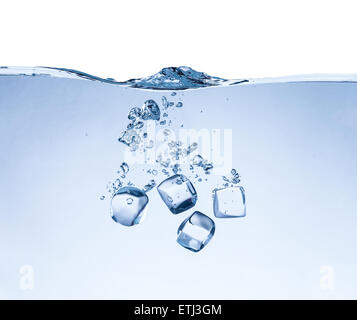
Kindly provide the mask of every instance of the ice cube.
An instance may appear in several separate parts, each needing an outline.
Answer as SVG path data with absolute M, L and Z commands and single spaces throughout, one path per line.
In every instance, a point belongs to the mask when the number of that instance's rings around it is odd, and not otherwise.
M 111 201 L 111 213 L 112 219 L 116 222 L 126 226 L 132 226 L 140 223 L 144 219 L 146 211 L 145 209 L 148 202 L 148 198 L 145 192 L 135 187 L 127 186 L 122 188 L 121 188 L 116 192 Z
M 157 189 L 162 199 L 173 214 L 177 214 L 187 210 L 191 208 L 196 204 L 197 198 L 197 194 L 195 189 L 189 179 L 188 179 L 183 175 L 177 174 L 172 176 L 161 182 Z
M 235 187 L 230 187 L 219 189 L 214 190 L 214 213 L 215 217 L 220 218 L 224 218 L 243 217 L 246 215 L 245 194 L 244 188 L 240 186 L 233 186 Z
M 177 242 L 182 246 L 192 251 L 197 252 L 204 248 L 208 243 L 214 234 L 215 232 L 215 225 L 214 221 L 204 214 L 196 210 L 192 215 L 184 220 L 179 227 L 178 230 Z

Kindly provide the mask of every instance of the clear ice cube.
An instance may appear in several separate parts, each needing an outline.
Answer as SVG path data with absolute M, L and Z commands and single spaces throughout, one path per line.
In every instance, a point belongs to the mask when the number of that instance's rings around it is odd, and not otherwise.
M 233 187 L 229 187 L 220 189 L 216 189 L 214 193 L 214 213 L 215 217 L 220 218 L 226 218 L 243 217 L 246 215 L 245 192 L 243 187 L 239 186 L 235 186 Z
M 197 194 L 195 189 L 192 183 L 185 176 L 180 174 L 175 174 L 177 175 L 172 176 L 161 182 L 157 189 L 162 199 L 173 214 L 177 214 L 187 210 L 191 208 L 196 204 L 197 198 Z
M 182 246 L 192 251 L 197 252 L 204 248 L 208 243 L 214 234 L 215 232 L 215 225 L 214 221 L 204 214 L 196 210 L 192 215 L 183 221 L 179 227 L 178 230 L 177 242 Z
M 140 223 L 144 219 L 146 212 L 145 208 L 149 200 L 145 192 L 135 187 L 128 186 L 121 188 L 116 192 L 111 201 L 111 213 L 112 219 L 116 222 L 126 226 L 132 226 Z

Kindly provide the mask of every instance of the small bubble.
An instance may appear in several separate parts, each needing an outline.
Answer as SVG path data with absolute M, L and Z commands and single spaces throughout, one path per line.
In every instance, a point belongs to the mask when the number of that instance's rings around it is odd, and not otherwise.
M 155 180 L 151 179 L 153 180 L 150 180 L 150 182 L 144 186 L 144 191 L 147 192 L 154 188 L 156 185 L 156 184 Z
M 132 108 L 129 112 L 128 117 L 129 120 L 135 120 L 135 119 L 140 117 L 141 115 L 141 109 L 137 107 L 134 107 L 136 108 Z
M 192 162 L 194 165 L 199 166 L 202 164 L 203 160 L 202 156 L 201 155 L 197 155 L 193 158 Z
M 168 167 L 170 163 L 170 159 L 165 159 L 167 160 L 160 161 L 160 164 L 166 168 Z
M 166 110 L 167 106 L 168 108 L 168 102 L 166 97 L 164 96 L 162 96 L 162 104 Z
M 192 144 L 188 146 L 186 153 L 188 155 L 194 151 L 198 148 L 198 144 L 196 142 L 192 143 Z
M 154 142 L 155 141 L 151 140 L 146 144 L 146 148 L 150 148 L 148 149 L 153 148 L 154 144 Z
M 134 127 L 136 129 L 141 129 L 144 125 L 145 124 L 141 121 L 140 121 L 136 123 Z
M 177 174 L 179 170 L 180 171 L 181 170 L 179 164 L 175 164 L 174 166 L 173 164 L 172 170 L 174 174 Z
M 203 168 L 206 172 L 212 169 L 213 167 L 214 166 L 210 163 L 205 163 Z
M 178 102 L 176 105 L 177 108 L 179 108 L 183 107 L 183 103 L 182 102 Z
M 105 196 L 103 194 L 101 197 L 100 195 L 100 200 L 104 200 L 105 198 Z

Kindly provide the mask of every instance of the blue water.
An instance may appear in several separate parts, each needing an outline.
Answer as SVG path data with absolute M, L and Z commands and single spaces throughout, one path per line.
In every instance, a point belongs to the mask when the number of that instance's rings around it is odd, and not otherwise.
M 354 253 L 357 237 L 355 233 L 357 205 L 356 200 L 357 85 L 353 75 L 294 77 L 286 79 L 260 79 L 227 80 L 208 76 L 175 78 L 176 73 L 166 82 L 162 72 L 155 76 L 124 82 L 105 80 L 76 72 L 43 68 L 2 68 L 0 72 L 0 138 L 1 156 L 0 248 L 2 255 L 0 277 L 0 297 L 5 298 L 212 298 L 356 298 L 356 278 L 354 274 L 357 264 Z M 159 163 L 150 158 L 150 150 L 156 150 L 155 140 L 152 144 L 147 122 L 138 130 L 140 139 L 135 150 L 118 140 L 132 122 L 127 116 L 132 108 L 140 108 L 149 100 L 153 100 L 160 108 L 160 120 L 155 120 L 161 144 L 167 144 L 171 161 L 166 168 L 165 151 Z M 146 207 L 146 216 L 131 227 L 122 226 L 111 218 L 111 197 L 120 188 L 127 185 L 146 190 L 149 201 Z M 174 216 L 158 194 L 156 186 L 174 174 L 175 170 L 191 181 L 197 193 L 197 201 L 193 207 Z M 196 211 L 200 212 L 215 222 L 215 234 L 200 252 L 188 251 L 176 242 L 178 227 Z M 245 187 L 246 217 L 226 219 L 214 217 L 212 191 L 232 186 Z M 184 148 L 177 144 L 181 129 L 201 131 L 202 136 L 189 142 Z M 32 266 L 34 273 L 34 287 L 25 289 L 21 286 L 23 266 Z M 175 167 L 174 159 L 193 145 L 192 160 Z M 333 271 L 326 287 L 324 269 Z M 142 162 L 139 156 L 144 148 L 148 154 Z M 202 149 L 208 136 L 210 148 Z M 231 174 L 234 168 L 239 175 Z

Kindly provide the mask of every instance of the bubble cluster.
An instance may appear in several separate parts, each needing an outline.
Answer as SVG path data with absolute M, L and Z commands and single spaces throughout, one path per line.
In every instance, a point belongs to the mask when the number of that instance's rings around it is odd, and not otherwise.
M 196 141 L 186 145 L 181 141 L 173 139 L 173 132 L 167 127 L 161 130 L 164 141 L 155 159 L 156 165 L 151 164 L 149 168 L 143 169 L 148 178 L 147 183 L 140 188 L 136 187 L 132 182 L 128 181 L 129 165 L 124 161 L 117 170 L 118 177 L 112 182 L 108 183 L 107 187 L 112 199 L 112 216 L 115 221 L 130 227 L 143 221 L 145 208 L 149 200 L 147 193 L 156 188 L 163 202 L 174 215 L 181 214 L 194 207 L 198 199 L 198 194 L 194 186 L 195 183 L 208 182 L 209 175 L 213 172 L 214 164 L 203 157 L 199 152 L 199 145 Z M 145 129 L 146 120 L 152 120 L 163 126 L 170 125 L 169 108 L 182 108 L 184 104 L 180 101 L 174 103 L 165 96 L 161 96 L 161 110 L 157 102 L 151 99 L 145 101 L 141 107 L 132 107 L 128 114 L 129 122 L 126 129 L 120 136 L 118 140 L 129 148 L 132 153 L 138 150 L 145 152 L 155 146 L 155 142 L 148 138 L 148 134 Z M 212 189 L 212 205 L 214 216 L 218 218 L 225 218 L 244 217 L 246 213 L 245 208 L 245 190 L 240 186 L 241 178 L 236 169 L 231 169 L 229 175 L 222 176 L 223 184 Z M 181 223 L 178 229 L 177 242 L 182 246 L 192 251 L 197 252 L 204 248 L 214 235 L 216 227 L 214 221 L 202 212 L 196 211 Z M 172 92 L 170 97 L 176 97 L 176 92 Z M 99 198 L 104 201 L 105 196 Z

